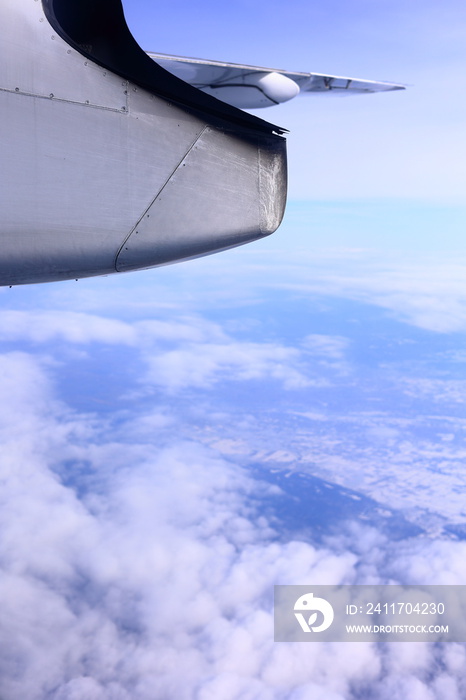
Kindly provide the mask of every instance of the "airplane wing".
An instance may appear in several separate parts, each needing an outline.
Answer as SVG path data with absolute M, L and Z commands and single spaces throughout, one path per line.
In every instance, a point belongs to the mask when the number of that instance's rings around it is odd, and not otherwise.
M 299 95 L 344 95 L 361 94 L 404 89 L 403 85 L 386 82 L 380 82 L 305 72 L 291 72 L 286 70 L 166 55 L 149 52 L 148 54 L 155 62 L 174 75 L 195 87 L 233 106 L 245 109 L 253 109 L 271 106 L 287 101 Z

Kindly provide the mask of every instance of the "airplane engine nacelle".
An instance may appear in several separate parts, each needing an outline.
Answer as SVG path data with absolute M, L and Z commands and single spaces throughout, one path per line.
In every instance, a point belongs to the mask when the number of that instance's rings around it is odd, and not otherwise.
M 0 7 L 0 31 L 3 45 L 0 76 L 3 136 L 0 142 L 3 179 L 0 195 L 0 286 L 69 279 L 151 267 L 204 255 L 252 241 L 272 233 L 280 224 L 286 200 L 286 152 L 281 129 L 198 91 L 158 66 L 139 48 L 127 29 L 120 0 L 2 0 Z

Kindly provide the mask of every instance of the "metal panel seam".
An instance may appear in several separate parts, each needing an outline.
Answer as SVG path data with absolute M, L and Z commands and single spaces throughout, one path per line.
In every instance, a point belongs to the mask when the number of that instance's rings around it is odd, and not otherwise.
M 90 103 L 56 97 L 55 95 L 43 95 L 14 89 L 2 88 L 0 86 L 0 92 L 4 92 L 6 93 L 39 99 L 48 100 L 82 106 L 86 108 L 98 109 L 124 114 L 128 114 L 128 107 L 123 105 L 120 109 L 112 107 L 107 107 L 102 105 L 98 105 Z
M 126 244 L 143 219 L 151 208 L 156 200 L 163 191 L 182 164 L 205 132 L 209 130 L 209 126 L 205 125 L 201 131 L 191 144 L 186 152 L 175 167 L 166 180 L 154 196 L 153 198 L 124 240 L 117 252 L 114 262 L 115 272 L 119 271 L 117 267 L 118 259 Z

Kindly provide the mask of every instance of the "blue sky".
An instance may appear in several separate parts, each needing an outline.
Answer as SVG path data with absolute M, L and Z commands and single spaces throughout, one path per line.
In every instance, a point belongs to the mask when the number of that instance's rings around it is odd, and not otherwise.
M 289 130 L 290 191 L 286 219 L 277 233 L 265 240 L 215 256 L 140 273 L 0 290 L 0 500 L 0 591 L 4 606 L 0 624 L 0 694 L 3 700 L 267 700 L 405 700 L 458 700 L 466 696 L 465 645 L 273 644 L 272 589 L 274 584 L 381 583 L 463 584 L 466 578 L 464 476 L 466 416 L 464 412 L 466 304 L 464 89 L 465 7 L 454 2 L 254 3 L 160 3 L 126 0 L 124 7 L 133 33 L 146 50 L 408 83 L 407 91 L 343 99 L 303 98 L 261 113 Z M 323 481 L 335 496 L 317 509 Z

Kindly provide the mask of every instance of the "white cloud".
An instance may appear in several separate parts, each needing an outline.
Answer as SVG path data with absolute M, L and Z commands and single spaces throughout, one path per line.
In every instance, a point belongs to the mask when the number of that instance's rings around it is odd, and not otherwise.
M 343 375 L 348 374 L 351 370 L 350 363 L 346 360 L 347 350 L 350 343 L 349 339 L 341 336 L 318 334 L 310 334 L 304 338 L 302 344 L 304 349 L 317 360 L 318 364 L 323 368 L 329 369 Z
M 350 251 L 351 255 L 345 256 L 345 251 L 337 250 L 331 257 L 330 266 L 326 259 L 328 254 L 324 251 L 312 251 L 312 256 L 302 251 L 300 259 L 288 260 L 294 269 L 287 268 L 285 275 L 288 279 L 282 283 L 283 287 L 302 293 L 327 295 L 378 306 L 388 311 L 400 320 L 421 328 L 443 333 L 461 331 L 466 328 L 466 288 L 464 284 L 465 266 L 464 256 L 439 253 L 435 256 L 418 254 L 414 257 L 406 252 L 392 252 L 383 256 L 372 251 Z M 313 271 L 312 281 L 309 278 L 309 268 Z
M 178 279 L 183 280 L 183 266 L 174 270 L 162 293 L 183 308 L 191 308 L 194 294 L 196 303 L 204 308 L 227 308 L 232 304 L 231 289 L 235 289 L 235 303 L 238 309 L 242 304 L 251 305 L 278 291 L 287 290 L 290 314 L 296 313 L 296 298 L 310 298 L 315 307 L 325 309 L 329 299 L 359 302 L 383 309 L 396 319 L 423 329 L 444 333 L 463 331 L 466 327 L 466 292 L 465 279 L 466 261 L 462 249 L 431 252 L 423 250 L 405 250 L 401 244 L 388 250 L 369 247 L 342 246 L 327 248 L 306 242 L 312 236 L 312 212 L 313 202 L 309 202 L 298 212 L 303 220 L 288 226 L 287 230 L 259 246 L 230 251 L 223 255 L 190 263 L 190 288 L 176 286 Z M 350 231 L 357 226 L 357 210 L 348 214 Z M 157 278 L 158 271 L 153 271 L 153 281 L 163 286 L 162 278 Z M 237 282 L 238 269 L 241 269 L 241 288 Z M 142 278 L 140 283 L 144 291 L 147 280 Z M 303 316 L 301 326 L 306 329 L 306 318 Z M 425 221 L 416 225 L 422 231 Z M 213 297 L 212 286 L 218 290 Z M 294 245 L 288 245 L 290 236 Z
M 220 344 L 211 342 L 185 345 L 181 348 L 158 353 L 148 359 L 149 369 L 145 381 L 164 386 L 171 391 L 188 387 L 207 387 L 222 379 L 241 381 L 265 379 L 281 381 L 286 389 L 300 389 L 322 380 L 308 378 L 299 350 L 279 344 L 240 342 L 232 341 Z
M 449 379 L 417 378 L 409 378 L 407 377 L 400 380 L 400 384 L 407 395 L 413 396 L 419 398 L 428 398 L 429 401 L 455 403 L 464 403 L 465 399 L 466 381 L 459 379 Z
M 281 382 L 286 389 L 299 389 L 323 381 L 317 378 L 310 379 L 306 374 L 301 350 L 277 343 L 241 342 L 228 336 L 219 325 L 198 316 L 185 317 L 181 315 L 168 321 L 151 319 L 130 323 L 91 314 L 55 311 L 36 312 L 14 311 L 1 311 L 0 316 L 0 339 L 11 341 L 26 341 L 45 344 L 60 340 L 71 346 L 95 343 L 137 347 L 148 367 L 142 382 L 162 386 L 172 391 L 188 387 L 208 387 L 223 377 L 239 381 L 269 379 Z
M 322 355 L 331 360 L 340 360 L 344 358 L 346 350 L 349 344 L 348 339 L 340 336 L 332 336 L 320 334 L 310 334 L 304 338 L 303 343 L 309 350 L 318 355 Z
M 98 316 L 70 311 L 51 311 L 36 312 L 13 310 L 1 310 L 0 315 L 0 339 L 5 340 L 29 340 L 36 343 L 41 343 L 59 340 L 80 344 L 96 341 L 105 343 L 134 344 L 136 340 L 136 335 L 130 325 L 121 321 Z
M 128 441 L 126 426 L 75 413 L 56 400 L 48 369 L 26 353 L 0 357 L 17 389 L 13 410 L 0 413 L 0 428 L 7 432 L 13 424 L 24 425 L 4 446 L 1 464 L 0 550 L 2 615 L 0 622 L 0 692 L 2 699 L 55 700 L 156 700 L 166 698 L 293 700 L 308 697 L 331 699 L 360 697 L 360 689 L 373 699 L 413 697 L 443 699 L 445 690 L 460 698 L 464 681 L 464 648 L 430 647 L 393 651 L 372 645 L 274 644 L 272 640 L 272 583 L 380 582 L 386 579 L 453 583 L 464 580 L 464 546 L 460 543 L 417 541 L 392 544 L 376 531 L 358 527 L 318 548 L 302 541 L 279 542 L 264 517 L 257 513 L 250 497 L 260 499 L 269 487 L 257 483 L 242 469 L 193 441 L 173 440 L 161 447 L 157 428 L 165 429 L 162 413 L 143 415 L 138 438 Z
M 378 530 L 350 523 L 322 544 L 280 539 L 257 505 L 274 489 L 256 481 L 234 461 L 261 453 L 264 461 L 309 459 L 315 472 L 353 488 L 368 487 L 395 504 L 434 504 L 439 514 L 464 501 L 455 466 L 463 456 L 454 439 L 435 443 L 408 435 L 418 417 L 395 417 L 388 411 L 346 411 L 335 420 L 323 402 L 300 406 L 276 414 L 262 433 L 265 417 L 249 408 L 240 417 L 199 402 L 188 415 L 198 421 L 191 431 L 170 395 L 163 406 L 153 387 L 186 399 L 185 389 L 195 403 L 197 389 L 232 380 L 260 388 L 273 382 L 288 390 L 326 385 L 328 370 L 346 371 L 350 346 L 344 335 L 319 333 L 303 322 L 303 341 L 275 340 L 276 334 L 259 335 L 262 325 L 252 326 L 256 340 L 244 340 L 248 317 L 230 325 L 209 321 L 198 310 L 204 303 L 219 307 L 259 300 L 270 289 L 293 289 L 300 298 L 354 300 L 386 309 L 391 315 L 423 328 L 446 331 L 464 328 L 466 299 L 461 261 L 407 263 L 395 257 L 382 260 L 362 251 L 291 255 L 275 254 L 259 252 L 261 265 L 253 253 L 242 258 L 241 300 L 228 298 L 239 280 L 229 257 L 190 268 L 189 280 L 177 285 L 186 272 L 144 274 L 129 296 L 119 281 L 110 281 L 103 299 L 101 280 L 68 287 L 60 286 L 37 292 L 44 308 L 0 311 L 0 337 L 14 347 L 32 346 L 38 356 L 16 351 L 0 356 L 0 533 L 0 599 L 3 603 L 0 625 L 0 695 L 3 700 L 166 700 L 229 700 L 351 700 L 365 696 L 374 700 L 439 699 L 466 697 L 465 650 L 463 646 L 274 644 L 272 640 L 272 587 L 274 583 L 370 583 L 393 582 L 463 584 L 465 576 L 466 543 L 422 538 L 393 543 Z M 83 414 L 58 399 L 51 377 L 67 372 L 71 349 L 92 358 L 97 345 L 104 346 L 133 371 L 130 390 L 113 374 L 109 379 L 120 402 L 101 416 Z M 402 380 L 397 374 L 396 387 L 420 399 L 461 400 L 461 381 Z M 437 458 L 444 461 L 445 471 L 429 475 L 429 488 L 419 493 L 419 464 L 432 465 Z M 205 274 L 223 278 L 217 295 L 199 281 Z M 145 384 L 150 388 L 139 404 L 127 396 Z M 292 420 L 307 415 L 316 429 L 301 426 Z M 360 451 L 350 435 L 369 436 Z M 228 458 L 200 444 L 201 439 L 228 453 Z M 81 310 L 60 310 L 61 303 Z M 78 379 L 68 391 L 74 397 Z

